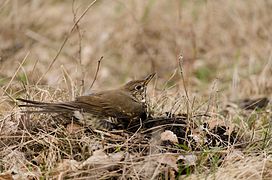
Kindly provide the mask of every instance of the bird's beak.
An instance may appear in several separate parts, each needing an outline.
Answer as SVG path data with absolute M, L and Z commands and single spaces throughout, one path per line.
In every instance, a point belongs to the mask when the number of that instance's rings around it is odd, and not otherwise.
M 153 78 L 156 74 L 157 73 L 153 73 L 149 75 L 144 79 L 144 84 L 147 85 Z

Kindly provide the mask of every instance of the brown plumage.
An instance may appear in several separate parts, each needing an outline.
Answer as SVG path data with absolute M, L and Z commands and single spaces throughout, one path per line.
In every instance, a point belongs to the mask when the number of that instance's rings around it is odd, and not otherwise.
M 137 80 L 131 81 L 127 83 L 123 86 L 117 89 L 112 90 L 102 91 L 85 96 L 81 96 L 77 97 L 74 101 L 65 102 L 49 103 L 29 100 L 18 98 L 19 101 L 27 103 L 19 105 L 19 107 L 30 107 L 39 108 L 39 110 L 28 110 L 25 112 L 54 113 L 64 113 L 71 114 L 76 111 L 80 112 L 83 116 L 87 114 L 88 115 L 84 117 L 93 117 L 100 120 L 102 122 L 106 119 L 112 118 L 116 119 L 118 123 L 126 124 L 133 119 L 142 118 L 146 115 L 146 106 L 145 102 L 146 92 L 146 88 L 148 84 L 155 74 L 151 74 L 142 80 Z

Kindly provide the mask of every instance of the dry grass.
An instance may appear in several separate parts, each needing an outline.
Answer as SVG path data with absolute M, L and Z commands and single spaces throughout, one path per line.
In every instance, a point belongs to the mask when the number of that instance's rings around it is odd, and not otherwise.
M 264 97 L 271 99 L 272 89 L 272 16 L 272 3 L 266 0 L 228 1 L 219 0 L 203 1 L 176 0 L 168 1 L 140 0 L 96 1 L 77 24 L 74 24 L 91 2 L 87 1 L 76 1 L 2 0 L 0 4 L 0 85 L 0 173 L 0 179 L 5 176 L 22 179 L 33 177 L 83 179 L 107 178 L 126 179 L 165 179 L 169 178 L 210 179 L 271 179 L 271 103 L 265 108 L 257 110 L 246 110 L 235 106 L 238 99 Z M 21 113 L 15 102 L 16 97 L 22 97 L 49 102 L 71 100 L 76 96 L 88 93 L 92 90 L 114 88 L 131 79 L 142 77 L 154 70 L 158 75 L 149 88 L 149 109 L 154 117 L 162 116 L 167 112 L 174 114 L 187 114 L 193 122 L 189 123 L 192 133 L 185 137 L 184 144 L 163 144 L 160 139 L 161 131 L 146 134 L 121 132 L 105 132 L 75 125 L 67 126 L 61 125 L 53 115 L 28 115 Z M 201 128 L 205 122 L 212 126 L 219 122 L 237 133 L 235 145 L 214 146 L 206 146 L 204 141 L 208 134 Z M 180 77 L 179 54 L 183 55 L 184 84 Z M 95 76 L 98 60 L 103 56 L 94 86 L 90 88 Z M 191 118 L 195 115 L 208 113 L 210 117 Z M 198 139 L 196 146 L 191 144 L 190 138 Z M 184 85 L 189 95 L 185 96 Z M 190 163 L 186 162 L 197 157 Z

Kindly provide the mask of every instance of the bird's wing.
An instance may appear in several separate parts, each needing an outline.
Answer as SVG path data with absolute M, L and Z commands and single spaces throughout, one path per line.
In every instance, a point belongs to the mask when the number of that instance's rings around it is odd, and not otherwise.
M 110 91 L 106 93 L 97 93 L 93 95 L 77 97 L 75 102 L 74 103 L 81 107 L 83 111 L 91 113 L 98 116 L 108 116 L 112 117 L 125 118 L 134 117 L 140 115 L 144 110 L 143 111 L 143 106 L 141 103 L 137 102 L 134 100 L 129 96 L 120 92 L 112 92 Z
M 70 102 L 64 103 L 48 103 L 37 101 L 30 100 L 19 98 L 17 98 L 17 100 L 23 102 L 28 103 L 26 104 L 20 104 L 17 106 L 22 107 L 28 107 L 39 108 L 43 110 L 26 111 L 29 112 L 35 112 L 39 113 L 43 112 L 48 113 L 53 112 L 51 113 L 58 112 L 68 112 L 76 110 L 79 110 L 79 107 L 75 106 L 74 105 L 69 103 Z

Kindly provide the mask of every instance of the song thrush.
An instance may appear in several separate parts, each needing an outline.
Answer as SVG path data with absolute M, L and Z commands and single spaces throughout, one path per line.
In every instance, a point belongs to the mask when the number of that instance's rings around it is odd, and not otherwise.
M 19 98 L 17 100 L 27 103 L 19 105 L 19 107 L 29 107 L 40 108 L 40 110 L 28 110 L 24 112 L 54 113 L 63 114 L 68 114 L 72 116 L 70 117 L 79 120 L 92 121 L 92 125 L 96 126 L 96 128 L 112 129 L 114 127 L 122 125 L 123 128 L 127 128 L 130 123 L 137 120 L 146 118 L 146 89 L 148 84 L 151 80 L 154 77 L 155 73 L 148 75 L 145 79 L 139 80 L 134 80 L 129 82 L 117 89 L 111 90 L 102 91 L 85 96 L 81 96 L 77 97 L 74 101 L 62 102 L 50 103 L 35 101 Z M 111 121 L 108 120 L 115 120 L 115 124 Z

